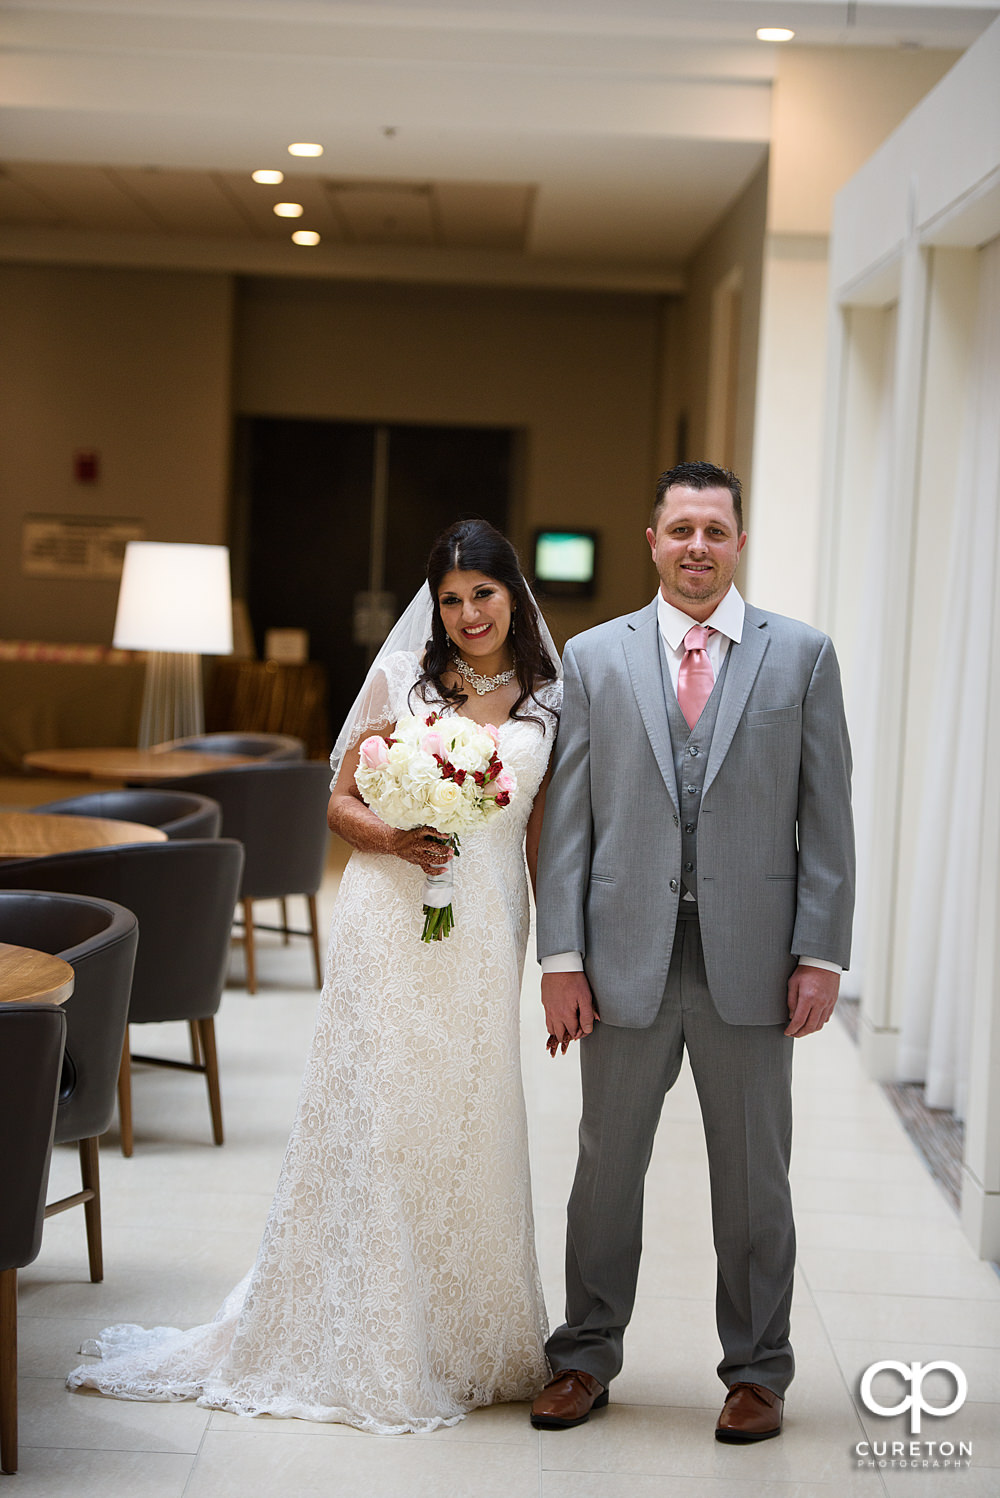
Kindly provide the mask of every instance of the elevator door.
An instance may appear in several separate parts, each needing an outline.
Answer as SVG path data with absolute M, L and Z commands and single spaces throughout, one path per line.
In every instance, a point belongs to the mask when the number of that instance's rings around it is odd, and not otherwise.
M 331 719 L 335 733 L 362 681 L 377 642 L 378 618 L 396 618 L 422 582 L 427 555 L 434 538 L 456 519 L 479 515 L 505 531 L 509 511 L 513 432 L 506 429 L 375 424 L 257 417 L 245 419 L 239 435 L 248 492 L 244 507 L 247 518 L 245 593 L 259 652 L 267 628 L 303 628 L 310 634 L 310 658 L 323 662 L 329 674 Z M 373 599 L 384 608 L 364 609 Z

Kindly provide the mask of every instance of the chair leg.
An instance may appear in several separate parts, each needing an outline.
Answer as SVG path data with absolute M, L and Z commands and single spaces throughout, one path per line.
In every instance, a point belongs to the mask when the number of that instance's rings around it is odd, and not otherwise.
M 311 894 L 306 897 L 308 903 L 310 926 L 310 932 L 315 970 L 317 988 L 321 988 L 323 983 L 323 969 L 319 938 L 318 923 L 317 902 L 315 894 Z
M 288 903 L 287 897 L 281 897 L 282 922 L 283 934 L 283 945 L 290 945 L 290 923 Z
M 222 1116 L 221 1095 L 214 1025 L 214 1018 L 210 1017 L 198 1021 L 201 1047 L 205 1060 L 205 1070 L 215 1145 L 222 1145 L 224 1141 Z
M 93 1191 L 93 1196 L 84 1203 L 90 1273 L 91 1282 L 96 1283 L 103 1281 L 103 1262 L 99 1154 L 99 1141 L 96 1136 L 79 1141 L 82 1186 L 85 1191 Z
M 253 902 L 249 899 L 243 899 L 244 919 L 244 943 L 246 963 L 246 985 L 248 993 L 256 994 L 255 954 L 253 926 Z
M 126 1157 L 132 1157 L 134 1144 L 133 1134 L 130 1041 L 129 1028 L 126 1024 L 118 1081 L 118 1097 L 122 1154 Z
M 17 1374 L 17 1269 L 13 1268 L 0 1271 L 0 1470 L 8 1475 L 17 1472 L 18 1454 Z
M 191 1056 L 192 1064 L 196 1066 L 201 1066 L 203 1062 L 197 1021 L 189 1021 Z

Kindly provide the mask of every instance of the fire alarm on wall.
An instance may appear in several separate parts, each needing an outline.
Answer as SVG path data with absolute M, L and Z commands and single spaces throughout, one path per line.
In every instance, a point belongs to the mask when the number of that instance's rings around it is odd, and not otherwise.
M 97 483 L 99 476 L 99 455 L 96 450 L 84 449 L 74 452 L 74 477 L 78 483 Z

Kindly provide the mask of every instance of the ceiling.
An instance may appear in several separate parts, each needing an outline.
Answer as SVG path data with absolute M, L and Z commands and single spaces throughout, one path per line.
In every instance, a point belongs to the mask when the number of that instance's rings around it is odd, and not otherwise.
M 446 0 L 436 5 L 394 0 L 21 0 L 0 10 L 3 69 L 0 75 L 0 257 L 14 259 L 199 267 L 285 274 L 394 277 L 669 290 L 681 285 L 681 265 L 766 158 L 777 46 L 755 40 L 758 25 L 788 25 L 801 45 L 967 47 L 1000 12 L 998 6 L 810 0 Z M 325 146 L 319 160 L 292 159 L 286 146 L 301 139 Z M 254 168 L 278 168 L 287 174 L 280 187 L 250 181 Z M 320 244 L 300 248 L 289 237 L 296 227 L 318 231 Z M 302 204 L 298 221 L 274 216 L 277 200 Z

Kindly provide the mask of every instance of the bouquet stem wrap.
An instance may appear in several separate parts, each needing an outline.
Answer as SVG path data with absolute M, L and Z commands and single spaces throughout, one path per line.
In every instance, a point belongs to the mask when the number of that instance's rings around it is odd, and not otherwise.
M 453 862 L 450 860 L 439 874 L 425 876 L 423 888 L 423 904 L 424 920 L 422 940 L 426 942 L 440 940 L 449 936 L 453 925 L 452 898 L 454 885 Z M 448 840 L 457 855 L 457 838 Z

